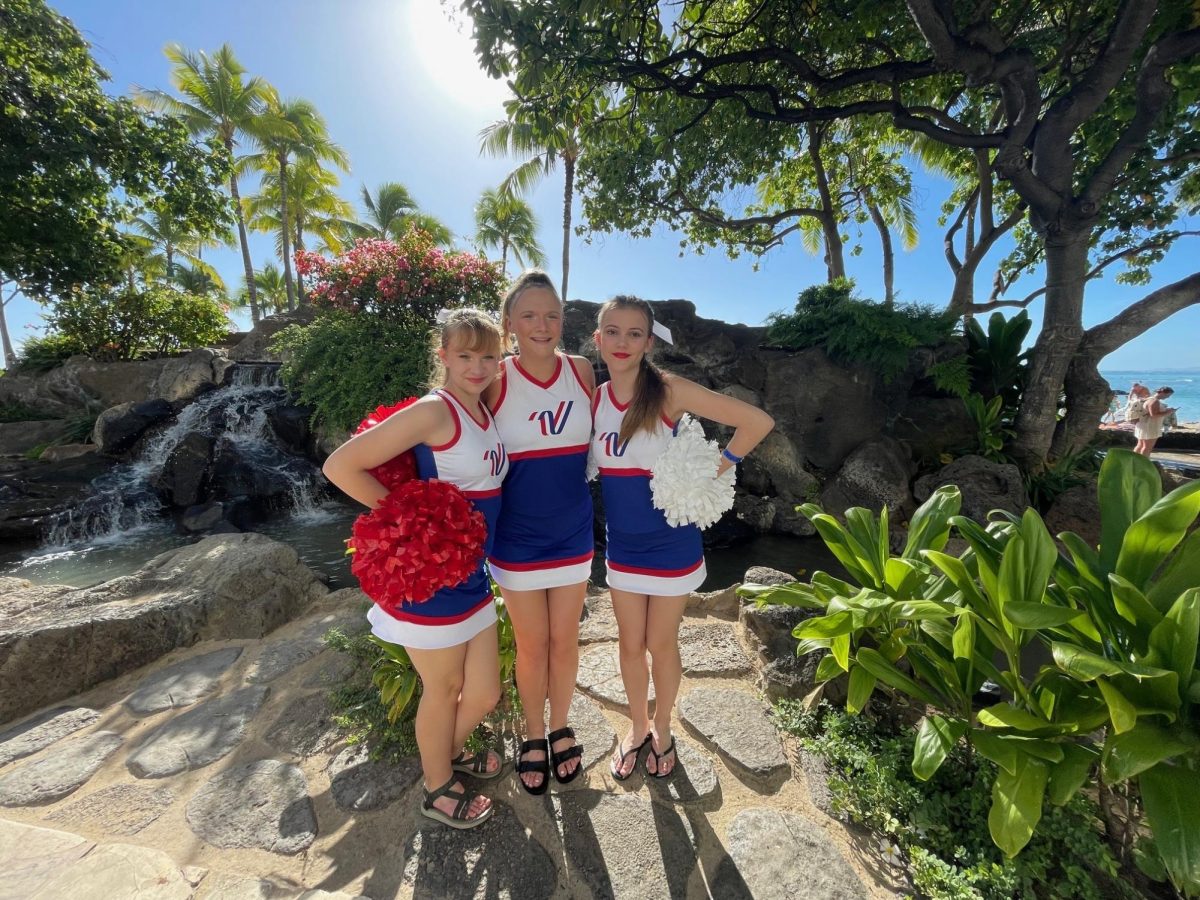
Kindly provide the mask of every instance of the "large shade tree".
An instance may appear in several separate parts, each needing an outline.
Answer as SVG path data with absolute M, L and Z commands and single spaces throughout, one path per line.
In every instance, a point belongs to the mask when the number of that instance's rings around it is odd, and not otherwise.
M 173 118 L 148 114 L 127 99 L 110 97 L 102 88 L 109 75 L 93 60 L 87 43 L 71 23 L 38 0 L 6 0 L 0 6 L 0 280 L 4 306 L 20 293 L 47 302 L 79 286 L 120 281 L 125 248 L 119 225 L 155 203 L 195 233 L 210 234 L 228 220 L 227 206 L 219 187 L 229 168 L 224 149 L 194 144 L 184 126 Z M 0 333 L 8 330 L 0 320 Z
M 204 52 L 191 52 L 177 43 L 165 47 L 164 53 L 172 65 L 171 80 L 181 99 L 161 90 L 138 89 L 137 96 L 147 105 L 175 116 L 182 120 L 193 134 L 213 137 L 232 158 L 241 140 L 264 140 L 272 137 L 293 136 L 294 130 L 290 124 L 276 116 L 267 115 L 267 106 L 273 92 L 269 84 L 259 77 L 249 77 L 227 43 L 211 55 Z M 237 173 L 230 172 L 228 184 L 237 225 L 245 275 L 249 288 L 249 301 L 253 322 L 260 319 Z
M 873 118 L 976 158 L 981 188 L 1002 182 L 1020 201 L 1030 233 L 1024 265 L 1045 265 L 1044 310 L 1013 448 L 1028 469 L 1085 444 L 1093 435 L 1109 392 L 1096 367 L 1104 355 L 1200 298 L 1200 271 L 1150 293 L 1106 322 L 1084 329 L 1083 304 L 1088 277 L 1110 257 L 1143 265 L 1166 252 L 1178 235 L 1179 197 L 1196 194 L 1200 178 L 1199 29 L 1191 0 L 1034 0 L 1017 4 L 884 0 L 869 3 L 695 0 L 664 6 L 651 0 L 635 0 L 619 7 L 581 7 L 566 0 L 465 0 L 474 21 L 480 57 L 491 74 L 510 78 L 525 103 L 549 102 L 589 84 L 619 87 L 620 99 L 609 119 L 643 124 L 624 133 L 669 155 L 677 138 L 720 116 L 742 120 L 747 140 L 781 142 L 812 123 Z M 1066 414 L 1058 420 L 1059 398 L 1065 389 Z
M 482 248 L 499 248 L 501 252 L 502 274 L 507 275 L 507 260 L 510 250 L 519 266 L 545 266 L 546 257 L 537 241 L 537 221 L 531 207 L 523 200 L 496 189 L 485 189 L 475 207 L 476 243 Z

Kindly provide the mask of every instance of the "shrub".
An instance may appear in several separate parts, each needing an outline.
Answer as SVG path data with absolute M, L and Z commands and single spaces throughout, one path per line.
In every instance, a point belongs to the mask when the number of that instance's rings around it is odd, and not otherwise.
M 20 402 L 0 403 L 0 423 L 7 423 L 48 420 L 58 417 L 36 409 Z
M 810 287 L 800 293 L 793 314 L 774 314 L 768 321 L 768 342 L 773 346 L 796 350 L 819 346 L 833 359 L 841 362 L 866 364 L 877 371 L 887 382 L 906 370 L 911 349 L 923 346 L 935 346 L 948 340 L 954 332 L 954 318 L 930 308 L 916 305 L 882 305 L 852 296 L 853 283 L 845 278 Z
M 18 360 L 13 368 L 14 372 L 34 374 L 49 371 L 63 364 L 68 358 L 85 352 L 83 345 L 77 340 L 64 334 L 52 332 L 40 337 L 27 338 L 22 345 Z
M 335 312 L 323 314 L 308 326 L 292 325 L 278 332 L 270 347 L 285 358 L 280 372 L 284 384 L 303 403 L 314 407 L 313 422 L 345 431 L 353 430 L 366 413 L 376 408 L 422 392 L 430 372 L 429 325 L 410 318 L 407 323 L 383 320 L 373 316 Z
M 348 251 L 332 260 L 304 250 L 297 254 L 297 271 L 312 279 L 309 292 L 312 304 L 320 309 L 369 314 L 406 323 L 413 318 L 431 325 L 439 309 L 465 304 L 491 310 L 499 309 L 502 277 L 496 265 L 470 253 L 447 251 L 437 247 L 427 233 L 414 228 L 409 230 L 400 241 L 360 240 Z
M 129 360 L 145 355 L 163 355 L 183 348 L 201 346 L 221 340 L 229 330 L 223 307 L 212 298 L 193 295 L 164 286 L 153 285 L 138 289 L 90 289 L 64 295 L 49 309 L 45 316 L 51 328 L 86 354 L 97 360 Z

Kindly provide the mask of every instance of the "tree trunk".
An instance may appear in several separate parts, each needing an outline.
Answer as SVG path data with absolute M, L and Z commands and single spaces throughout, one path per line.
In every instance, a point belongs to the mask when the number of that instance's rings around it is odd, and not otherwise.
M 1032 472 L 1041 468 L 1050 452 L 1055 435 L 1059 399 L 1068 369 L 1083 337 L 1082 308 L 1088 261 L 1088 227 L 1047 235 L 1045 242 L 1046 268 L 1046 292 L 1042 327 L 1031 356 L 1031 362 L 1016 424 L 1015 455 L 1025 470 Z
M 507 278 L 507 255 L 509 247 L 509 243 L 507 239 L 502 240 L 502 276 Z
M 565 303 L 568 299 L 569 252 L 570 242 L 570 231 L 572 215 L 573 186 L 575 167 L 575 157 L 570 154 L 564 154 L 564 196 L 563 221 L 562 275 L 560 299 Z
M 11 296 L 5 300 L 0 293 L 0 342 L 2 348 L 5 370 L 10 369 L 17 362 L 17 357 L 11 342 L 6 320 L 6 308 L 9 302 L 16 296 L 16 288 Z
M 818 218 L 821 224 L 826 252 L 827 277 L 830 281 L 845 277 L 845 268 L 842 243 L 826 172 L 820 154 L 824 133 L 820 127 L 810 124 L 807 129 L 809 138 L 808 150 L 814 169 L 818 191 L 821 201 L 821 214 Z
M 894 302 L 894 252 L 889 228 L 878 207 L 868 200 L 866 204 L 870 215 L 880 235 L 883 258 L 883 274 L 885 294 L 885 305 L 892 306 Z
M 307 292 L 304 283 L 303 277 L 298 271 L 296 274 L 298 298 L 298 302 L 300 306 L 307 305 L 308 301 Z M 298 219 L 296 223 L 296 232 L 294 245 L 297 253 L 305 250 L 302 222 Z
M 289 235 L 288 202 L 287 187 L 286 157 L 283 153 L 278 155 L 280 187 L 282 254 L 284 269 L 284 275 L 287 297 L 287 307 L 290 312 L 296 309 L 295 287 L 293 282 L 291 250 Z
M 173 280 L 174 272 L 174 247 L 169 241 L 164 244 L 166 260 L 166 277 L 169 282 Z
M 254 274 L 249 248 L 243 208 L 240 201 L 236 175 L 230 174 L 230 189 L 237 220 L 240 244 L 244 267 L 248 297 L 253 324 L 257 324 L 261 318 L 258 304 Z M 227 139 L 225 145 L 231 159 L 233 158 L 233 139 Z
M 1082 450 L 1095 438 L 1101 421 L 1108 407 L 1112 387 L 1098 372 L 1098 359 L 1086 353 L 1078 353 L 1072 358 L 1065 380 L 1066 414 L 1056 428 L 1050 454 L 1055 459 Z

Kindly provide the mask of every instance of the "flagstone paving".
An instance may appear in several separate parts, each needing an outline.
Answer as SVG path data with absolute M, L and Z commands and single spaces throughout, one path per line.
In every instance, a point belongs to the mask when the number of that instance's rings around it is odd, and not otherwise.
M 478 829 L 458 832 L 419 817 L 420 771 L 416 758 L 390 763 L 371 759 L 365 747 L 348 745 L 334 723 L 328 692 L 348 673 L 345 657 L 321 646 L 319 637 L 332 625 L 355 628 L 357 592 L 342 591 L 261 641 L 206 642 L 103 685 L 0 731 L 0 898 L 183 900 L 461 898 L 832 898 L 836 900 L 889 897 L 903 890 L 845 829 L 811 802 L 825 790 L 816 767 L 809 765 L 777 735 L 753 682 L 753 659 L 726 602 L 700 596 L 680 628 L 684 676 L 674 725 L 679 761 L 670 779 L 647 777 L 642 752 L 635 775 L 620 783 L 607 768 L 616 741 L 628 731 L 627 701 L 620 683 L 615 624 L 606 592 L 592 592 L 583 629 L 587 642 L 569 718 L 584 749 L 582 776 L 537 798 L 521 791 L 511 770 L 518 734 L 500 734 L 508 758 L 503 778 L 478 783 L 495 801 L 494 817 Z

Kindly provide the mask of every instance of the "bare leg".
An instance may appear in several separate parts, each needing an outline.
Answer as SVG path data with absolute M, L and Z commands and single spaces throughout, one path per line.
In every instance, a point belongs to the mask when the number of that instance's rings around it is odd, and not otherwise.
M 455 721 L 454 744 L 455 751 L 461 750 L 467 739 L 479 724 L 495 707 L 499 701 L 501 692 L 499 673 L 497 626 L 493 624 L 467 642 L 464 666 L 464 679 Z M 502 762 L 498 755 L 489 751 L 487 772 L 495 772 Z
M 456 753 L 455 731 L 460 697 L 464 682 L 464 669 L 468 644 L 433 650 L 406 648 L 422 682 L 422 694 L 415 719 L 415 729 L 426 789 L 433 790 L 448 782 L 452 776 L 451 759 Z M 468 809 L 468 817 L 473 818 L 483 813 L 492 804 L 489 798 L 478 796 Z M 453 814 L 456 801 L 443 796 L 434 802 L 434 806 L 449 815 Z
M 618 625 L 620 671 L 630 709 L 631 729 L 625 739 L 619 742 L 614 755 L 614 765 L 623 776 L 631 771 L 636 761 L 633 757 L 623 761 L 619 757 L 622 746 L 627 750 L 642 743 L 650 728 L 648 705 L 649 669 L 646 657 L 646 631 L 648 595 L 610 589 L 614 612 Z
M 671 743 L 671 715 L 677 698 L 682 672 L 679 645 L 679 628 L 687 600 L 686 596 L 651 596 L 648 607 L 646 641 L 651 655 L 653 679 L 656 693 L 656 705 L 653 732 L 653 750 L 661 755 Z M 676 764 L 673 753 L 662 760 L 662 775 L 668 774 Z M 654 756 L 647 758 L 647 768 L 653 775 L 657 767 Z
M 549 631 L 548 592 L 544 590 L 528 591 L 502 590 L 504 599 L 513 626 L 517 649 L 516 668 L 516 681 L 526 720 L 527 738 L 531 740 L 543 739 L 546 735 L 544 716 L 549 674 Z M 541 785 L 544 777 L 541 772 L 523 772 L 520 777 L 527 787 L 536 788 Z M 538 761 L 547 757 L 543 751 L 535 750 L 527 753 L 523 758 L 532 761 Z
M 580 619 L 586 590 L 586 581 L 575 585 L 552 588 L 548 590 L 549 640 L 548 691 L 550 707 L 550 732 L 568 725 L 568 713 L 577 678 L 579 654 L 578 636 Z M 559 766 L 559 777 L 567 777 L 579 767 L 580 759 L 575 757 Z M 550 750 L 560 753 L 570 748 L 574 742 L 572 738 L 562 738 Z

